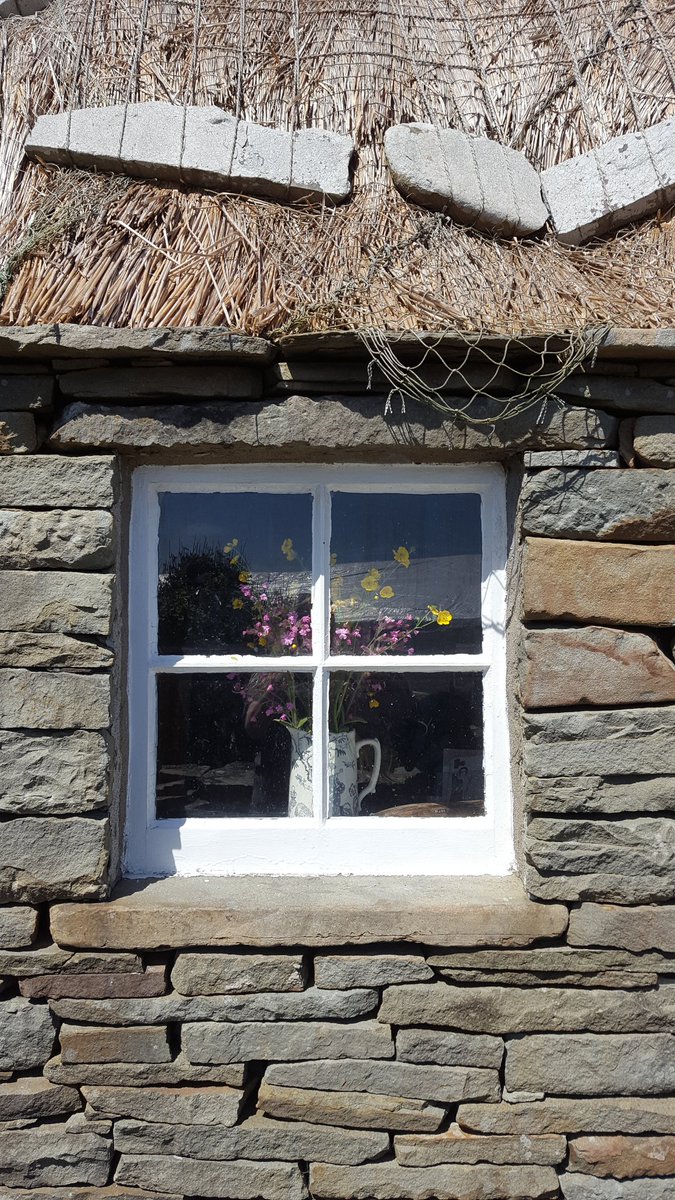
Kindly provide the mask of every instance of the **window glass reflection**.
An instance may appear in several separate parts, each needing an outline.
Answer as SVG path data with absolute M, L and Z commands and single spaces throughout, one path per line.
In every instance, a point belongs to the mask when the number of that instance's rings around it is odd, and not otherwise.
M 475 494 L 369 494 L 335 493 L 332 498 L 331 569 L 331 653 L 382 654 L 478 653 L 482 647 L 481 608 L 481 522 L 480 497 Z
M 297 655 L 311 651 L 310 595 L 311 591 L 311 497 L 305 494 L 291 495 L 248 493 L 166 493 L 160 494 L 158 618 L 158 653 L 163 654 L 220 654 Z

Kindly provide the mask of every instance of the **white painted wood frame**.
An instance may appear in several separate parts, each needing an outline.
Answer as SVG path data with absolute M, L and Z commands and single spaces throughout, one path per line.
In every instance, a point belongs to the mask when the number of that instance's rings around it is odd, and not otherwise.
M 129 603 L 129 724 L 130 740 L 124 870 L 128 876 L 218 874 L 472 875 L 509 873 L 514 866 L 509 750 L 506 708 L 504 629 L 506 541 L 504 473 L 497 464 L 444 466 L 258 465 L 249 466 L 141 467 L 134 472 L 130 548 Z M 462 818 L 385 818 L 374 816 L 327 818 L 328 774 L 326 738 L 315 737 L 314 818 L 194 818 L 157 820 L 155 816 L 156 727 L 156 675 L 163 672 L 180 673 L 286 670 L 314 672 L 312 728 L 326 730 L 329 671 L 336 669 L 373 669 L 373 657 L 329 656 L 329 578 L 330 492 L 473 493 L 481 497 L 483 646 L 480 654 L 377 656 L 377 672 L 479 672 L 483 679 L 485 815 Z M 243 655 L 170 657 L 157 655 L 157 615 L 159 496 L 160 492 L 216 492 L 311 493 L 314 497 L 312 587 L 313 654 L 300 657 L 271 658 Z

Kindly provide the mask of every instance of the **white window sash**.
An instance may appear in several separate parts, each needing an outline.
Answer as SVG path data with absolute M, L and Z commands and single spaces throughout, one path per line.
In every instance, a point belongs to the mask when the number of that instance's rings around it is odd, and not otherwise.
M 513 868 L 510 773 L 505 695 L 504 646 L 506 534 L 503 470 L 495 464 L 444 467 L 272 466 L 140 467 L 133 477 L 129 586 L 129 760 L 124 871 L 131 876 L 178 874 L 503 874 Z M 200 655 L 161 655 L 157 653 L 157 612 L 159 496 L 160 492 L 213 492 L 313 493 L 312 613 L 313 653 L 304 656 Z M 330 656 L 330 494 L 340 492 L 478 493 L 481 498 L 482 557 L 481 610 L 484 643 L 478 654 Z M 235 672 L 314 672 L 312 728 L 324 732 L 314 738 L 314 816 L 310 818 L 189 818 L 157 820 L 155 816 L 156 732 L 156 675 Z M 334 670 L 373 670 L 376 662 L 377 672 L 474 672 L 483 676 L 483 738 L 485 810 L 482 816 L 451 818 L 328 817 L 327 721 L 329 677 Z

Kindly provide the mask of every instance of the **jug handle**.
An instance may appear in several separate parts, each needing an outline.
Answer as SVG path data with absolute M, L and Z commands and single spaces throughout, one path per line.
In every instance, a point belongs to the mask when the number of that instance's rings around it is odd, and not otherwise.
M 375 791 L 379 778 L 381 766 L 381 746 L 378 739 L 366 739 L 356 742 L 356 753 L 357 759 L 362 748 L 369 746 L 373 748 L 374 754 L 374 764 L 372 773 L 369 781 L 363 789 L 358 794 L 357 801 L 359 806 L 363 798 Z

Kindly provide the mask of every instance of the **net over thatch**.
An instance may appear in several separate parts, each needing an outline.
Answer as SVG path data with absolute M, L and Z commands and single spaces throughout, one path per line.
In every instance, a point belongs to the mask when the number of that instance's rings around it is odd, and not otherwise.
M 440 122 L 523 149 L 537 167 L 549 166 L 620 133 L 637 130 L 675 113 L 675 6 L 660 0 L 249 0 L 55 0 L 39 17 L 0 21 L 2 120 L 0 144 L 0 322 L 23 324 L 61 321 L 134 326 L 221 324 L 253 333 L 363 327 L 530 331 L 572 329 L 602 323 L 643 326 L 675 323 L 675 225 L 670 214 L 581 250 L 562 247 L 551 237 L 526 241 L 489 239 L 405 202 L 391 185 L 383 159 L 383 133 L 390 124 L 412 120 Z M 353 201 L 338 209 L 302 207 L 25 163 L 21 146 L 36 115 L 71 107 L 157 99 L 178 103 L 215 103 L 256 122 L 288 128 L 314 125 L 351 133 L 359 147 Z

